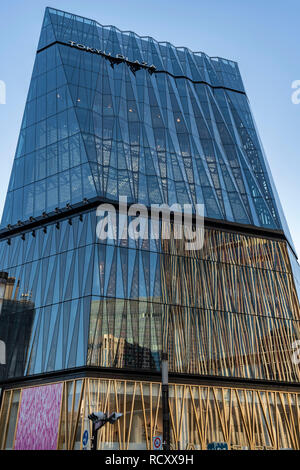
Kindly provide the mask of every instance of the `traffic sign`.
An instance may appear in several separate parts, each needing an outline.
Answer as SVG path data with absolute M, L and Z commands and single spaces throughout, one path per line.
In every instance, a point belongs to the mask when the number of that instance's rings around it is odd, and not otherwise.
M 83 447 L 87 447 L 86 446 L 88 442 L 88 439 L 89 435 L 88 430 L 85 430 L 83 434 L 82 441 Z
M 228 450 L 228 444 L 224 442 L 212 442 L 207 444 L 207 450 Z
M 162 437 L 160 436 L 154 436 L 153 439 L 153 449 L 156 450 L 161 450 L 162 448 Z

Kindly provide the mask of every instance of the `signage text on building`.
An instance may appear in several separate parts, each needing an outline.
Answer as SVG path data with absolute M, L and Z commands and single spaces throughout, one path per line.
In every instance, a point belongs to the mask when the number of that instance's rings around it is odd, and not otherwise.
M 137 60 L 136 61 L 132 61 L 127 57 L 121 54 L 117 54 L 116 56 L 112 56 L 111 53 L 108 53 L 99 49 L 80 44 L 74 41 L 69 40 L 69 43 L 71 46 L 84 51 L 100 55 L 109 60 L 113 68 L 114 64 L 122 63 L 126 63 L 134 73 L 140 69 L 147 69 L 151 74 L 155 72 L 156 68 L 153 64 L 148 66 L 148 63 L 143 61 L 141 62 Z

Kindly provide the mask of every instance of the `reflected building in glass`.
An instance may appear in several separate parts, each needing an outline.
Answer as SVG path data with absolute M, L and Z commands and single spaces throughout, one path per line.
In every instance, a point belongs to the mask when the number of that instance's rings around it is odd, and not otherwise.
M 0 444 L 1 449 L 81 449 L 83 431 L 89 427 L 87 415 L 93 411 L 122 412 L 120 426 L 106 426 L 98 437 L 98 449 L 152 449 L 152 437 L 162 433 L 162 407 L 160 369 L 162 351 L 169 353 L 171 446 L 175 449 L 206 449 L 209 442 L 227 442 L 230 449 L 260 449 L 299 448 L 300 371 L 295 341 L 300 340 L 299 271 L 295 250 L 253 119 L 237 63 L 144 37 L 71 14 L 47 8 L 44 19 L 1 224 L 0 239 L 0 339 L 6 343 L 6 364 L 0 364 L 1 383 Z M 121 239 L 99 240 L 96 235 L 98 204 L 110 203 L 118 210 L 119 196 L 127 197 L 128 204 L 190 204 L 195 212 L 197 203 L 205 206 L 204 246 L 200 251 L 185 251 L 183 242 L 174 237 L 143 240 Z M 37 433 L 37 424 L 46 414 L 45 439 Z

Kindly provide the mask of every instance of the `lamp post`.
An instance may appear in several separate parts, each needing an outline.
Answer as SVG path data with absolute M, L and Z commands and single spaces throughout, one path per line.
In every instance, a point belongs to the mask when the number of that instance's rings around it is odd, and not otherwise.
M 168 357 L 167 353 L 162 353 L 161 371 L 162 373 L 162 400 L 163 422 L 163 450 L 170 450 L 170 433 L 169 410 L 169 394 L 168 371 Z
M 97 448 L 97 436 L 99 429 L 100 429 L 108 422 L 113 425 L 117 420 L 121 418 L 122 414 L 123 413 L 120 413 L 114 412 L 109 415 L 105 413 L 101 412 L 97 412 L 95 413 L 91 413 L 88 417 L 92 422 L 92 429 L 91 446 L 91 450 L 96 452 Z

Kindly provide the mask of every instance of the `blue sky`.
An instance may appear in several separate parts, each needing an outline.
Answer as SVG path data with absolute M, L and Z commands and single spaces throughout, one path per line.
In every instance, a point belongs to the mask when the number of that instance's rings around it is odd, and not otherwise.
M 253 112 L 297 251 L 300 257 L 300 184 L 299 175 L 300 171 L 299 144 L 300 106 L 292 103 L 292 82 L 300 79 L 299 56 L 299 26 L 300 0 L 210 0 L 206 2 L 199 0 L 71 0 L 4 0 L 0 6 L 0 80 L 5 81 L 7 88 L 7 104 L 0 106 L 0 160 L 1 164 L 0 179 L 0 215 L 2 212 L 31 74 L 45 7 L 50 6 L 98 20 L 101 24 L 112 24 L 126 30 L 132 30 L 142 35 L 150 35 L 161 41 L 166 40 L 177 46 L 185 46 L 196 51 L 203 51 L 212 56 L 221 56 L 238 62 Z

